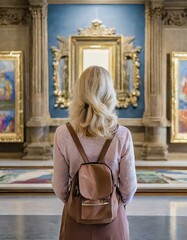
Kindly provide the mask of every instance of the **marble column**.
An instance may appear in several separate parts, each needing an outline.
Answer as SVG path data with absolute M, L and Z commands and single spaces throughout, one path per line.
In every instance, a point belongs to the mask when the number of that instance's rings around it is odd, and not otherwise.
M 47 30 L 47 4 L 46 0 L 29 0 L 31 16 L 32 21 L 31 24 L 31 38 L 32 36 L 31 45 L 31 59 L 30 90 L 30 103 L 31 109 L 30 118 L 27 123 L 27 127 L 29 130 L 30 141 L 26 145 L 24 152 L 24 159 L 50 159 L 52 156 L 51 147 L 48 139 L 49 131 L 50 120 L 48 102 L 48 63 Z
M 146 49 L 145 58 L 145 110 L 143 118 L 143 124 L 145 127 L 145 142 L 142 149 L 142 158 L 145 160 L 167 160 L 167 149 L 166 136 L 167 134 L 166 129 L 167 125 L 166 112 L 166 80 L 162 80 L 162 16 L 163 6 L 164 0 L 152 0 L 146 2 L 146 38 L 145 49 Z

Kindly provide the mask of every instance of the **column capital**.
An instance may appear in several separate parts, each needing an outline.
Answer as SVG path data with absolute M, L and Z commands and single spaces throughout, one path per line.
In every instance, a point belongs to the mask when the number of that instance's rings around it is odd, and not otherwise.
M 147 12 L 146 17 L 147 15 L 151 18 L 157 17 L 161 17 L 163 13 L 164 9 L 164 0 L 147 0 L 146 3 L 146 14 Z
M 46 6 L 48 5 L 31 5 L 29 9 L 32 15 L 33 19 L 47 18 L 47 8 Z

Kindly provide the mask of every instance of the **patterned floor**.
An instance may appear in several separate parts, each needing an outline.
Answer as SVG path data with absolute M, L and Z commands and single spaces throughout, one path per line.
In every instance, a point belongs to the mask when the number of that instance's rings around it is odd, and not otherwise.
M 20 184 L 22 183 L 27 184 L 25 183 L 32 184 L 40 184 L 51 183 L 52 173 L 52 169 L 3 169 L 5 170 L 0 170 L 0 184 Z M 137 170 L 137 175 L 138 183 L 148 184 L 151 183 L 157 184 L 158 183 L 168 184 L 173 183 L 187 183 L 187 170 L 165 170 L 161 169 L 159 170 Z
M 0 184 L 41 184 L 51 183 L 52 173 L 52 169 L 11 169 L 8 169 L 4 170 L 0 170 Z
M 4 169 L 0 170 L 0 192 L 5 192 L 29 190 L 36 191 L 44 191 L 52 192 L 51 182 L 52 176 L 52 172 L 53 172 L 52 168 L 47 169 Z M 144 191 L 148 192 L 151 188 L 152 190 L 156 189 L 158 190 L 160 189 L 166 191 L 173 191 L 173 189 L 177 189 L 183 192 L 187 192 L 187 170 L 174 170 L 158 169 L 156 170 L 137 170 L 138 189 L 140 192 Z
M 161 169 L 159 170 L 151 170 L 153 171 L 147 170 L 137 170 L 137 175 L 138 183 L 159 183 L 164 183 L 162 184 L 169 183 L 186 183 L 187 185 L 187 170 L 166 170 Z

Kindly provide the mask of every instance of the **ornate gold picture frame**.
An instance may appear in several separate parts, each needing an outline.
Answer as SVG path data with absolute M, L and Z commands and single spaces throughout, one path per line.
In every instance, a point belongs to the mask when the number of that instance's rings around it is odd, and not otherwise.
M 176 143 L 186 143 L 187 141 L 187 52 L 172 52 L 171 55 L 171 74 L 172 92 L 172 96 L 171 100 L 172 104 L 171 115 L 171 142 Z
M 95 36 L 91 37 L 87 36 L 71 36 L 70 40 L 72 44 L 71 45 L 71 60 L 70 69 L 71 77 L 70 79 L 72 87 L 76 81 L 80 76 L 83 71 L 88 67 L 94 65 L 98 65 L 103 67 L 109 71 L 114 81 L 114 86 L 116 90 L 120 87 L 121 72 L 121 68 L 120 70 L 122 54 L 121 50 L 122 36 L 107 36 L 99 37 Z
M 92 65 L 99 65 L 107 69 L 110 73 L 113 79 L 117 97 L 117 108 L 126 108 L 131 104 L 136 108 L 138 104 L 138 98 L 140 94 L 139 88 L 140 82 L 140 74 L 139 67 L 140 69 L 139 55 L 141 48 L 140 46 L 134 47 L 133 42 L 135 38 L 134 36 L 128 37 L 121 35 L 115 35 L 115 28 L 106 28 L 99 19 L 97 19 L 92 21 L 92 25 L 85 29 L 79 29 L 79 34 L 65 38 L 59 35 L 57 38 L 59 42 L 59 47 L 51 47 L 53 54 L 53 79 L 55 102 L 54 108 L 58 107 L 63 108 L 68 107 L 72 97 L 72 89 L 76 81 L 84 69 Z
M 23 142 L 24 138 L 23 123 L 23 78 L 22 71 L 23 59 L 21 51 L 2 51 L 0 54 L 0 142 Z

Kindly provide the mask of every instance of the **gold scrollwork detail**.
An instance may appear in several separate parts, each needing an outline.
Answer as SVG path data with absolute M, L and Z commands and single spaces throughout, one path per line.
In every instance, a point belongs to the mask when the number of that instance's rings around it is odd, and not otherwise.
M 53 79 L 54 93 L 53 91 L 56 100 L 55 103 L 54 107 L 62 107 L 60 108 L 68 107 L 70 99 L 69 97 L 68 84 L 68 43 L 65 38 L 59 37 L 58 38 L 59 42 L 60 40 L 60 49 L 55 47 L 53 47 L 51 48 L 53 55 Z
M 98 19 L 95 19 L 92 21 L 92 25 L 88 27 L 84 30 L 81 28 L 78 29 L 78 31 L 79 35 L 84 36 L 106 36 L 115 35 L 116 30 L 114 29 L 116 28 L 108 28 L 101 23 L 103 22 Z
M 138 105 L 138 98 L 140 95 L 139 87 L 140 85 L 141 80 L 140 79 L 140 72 L 139 70 L 140 66 L 140 62 L 138 56 L 139 51 L 132 53 L 124 53 L 124 58 L 125 62 L 129 62 L 128 61 L 132 62 L 131 70 L 130 74 L 129 72 L 126 65 L 126 70 L 124 75 L 124 85 L 126 86 L 124 90 L 122 91 L 117 92 L 117 101 L 118 99 L 117 106 L 119 108 L 126 108 L 131 104 L 134 106 L 132 107 L 137 107 Z M 128 87 L 130 82 L 131 82 L 131 86 L 130 88 Z M 133 78 L 134 80 L 131 79 L 129 78 Z
M 123 60 L 124 58 L 123 65 L 124 76 L 123 79 L 123 86 L 122 91 L 117 92 L 117 97 L 118 101 L 117 106 L 119 108 L 126 108 L 131 104 L 135 107 L 137 107 L 138 103 L 138 98 L 140 95 L 139 86 L 141 81 L 140 78 L 140 63 L 139 58 L 138 56 L 141 50 L 141 47 L 139 46 L 135 48 L 134 47 L 133 42 L 135 38 L 135 37 L 131 36 L 133 37 L 123 37 L 123 49 L 124 53 Z

